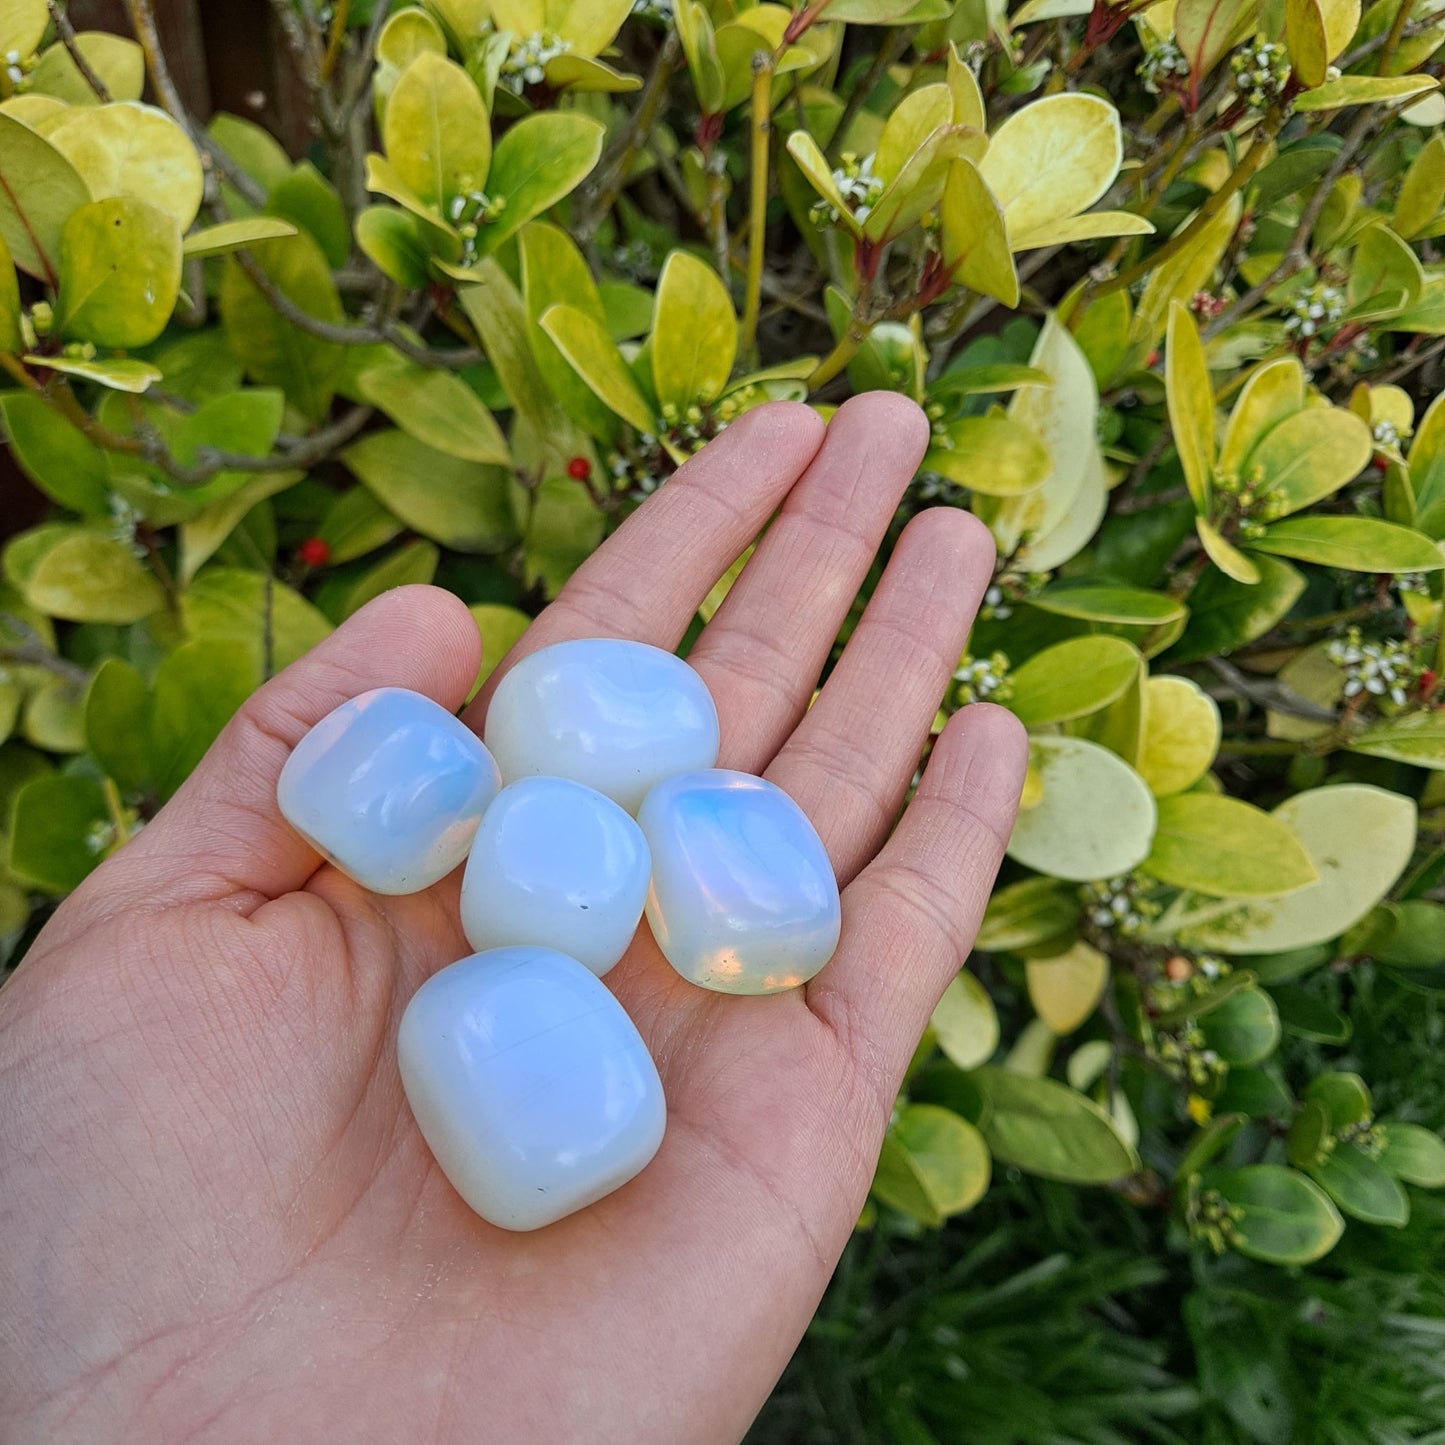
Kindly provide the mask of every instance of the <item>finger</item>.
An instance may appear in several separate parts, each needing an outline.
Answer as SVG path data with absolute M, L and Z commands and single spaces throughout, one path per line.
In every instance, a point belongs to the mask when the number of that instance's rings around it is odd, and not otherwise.
M 917 792 L 891 841 L 844 893 L 844 941 L 835 957 L 807 987 L 808 1006 L 833 1029 L 877 1094 L 877 1108 L 886 1112 L 938 999 L 971 950 L 1013 824 L 1027 760 L 1027 741 L 1021 724 L 1005 709 L 978 703 L 957 713 L 939 739 Z
M 895 822 L 994 565 L 995 551 L 989 531 L 971 514 L 947 507 L 921 513 L 905 528 L 874 595 L 821 693 L 765 774 L 799 801 L 817 828 L 844 884 L 873 856 Z
M 528 653 L 555 642 L 580 637 L 623 637 L 675 649 L 708 591 L 755 537 L 813 458 L 823 439 L 823 423 L 812 409 L 797 403 L 770 403 L 746 413 L 680 468 L 575 574 L 498 667 L 464 717 L 479 730 L 492 692 L 506 671 Z
M 282 819 L 275 796 L 279 774 L 289 754 L 311 726 L 343 702 L 375 686 L 399 686 L 423 693 L 451 711 L 461 703 L 478 673 L 480 646 L 479 632 L 464 603 L 450 594 L 432 587 L 408 586 L 384 594 L 357 612 L 332 635 L 257 691 L 231 720 L 193 774 L 141 835 L 117 854 L 104 870 L 112 898 L 130 888 L 150 903 L 174 903 L 238 895 L 242 901 L 258 902 L 299 888 L 320 864 L 318 854 Z
M 720 715 L 723 766 L 758 772 L 771 760 L 806 708 L 833 643 L 928 443 L 927 419 L 914 403 L 894 393 L 878 392 L 849 399 L 833 417 L 820 450 L 688 658 L 712 690 Z

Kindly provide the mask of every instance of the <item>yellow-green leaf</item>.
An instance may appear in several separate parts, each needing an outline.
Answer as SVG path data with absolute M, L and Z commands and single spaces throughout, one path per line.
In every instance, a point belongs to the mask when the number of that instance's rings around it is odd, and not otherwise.
M 1437 570 L 1445 566 L 1445 555 L 1438 544 L 1415 529 L 1373 518 L 1357 516 L 1306 516 L 1292 518 L 1266 527 L 1262 536 L 1251 539 L 1248 545 L 1254 550 L 1351 571 L 1396 573 Z
M 1171 302 L 1177 300 L 1187 304 L 1196 292 L 1209 287 L 1215 271 L 1236 229 L 1242 209 L 1242 199 L 1236 194 L 1205 224 L 1181 250 L 1152 269 L 1134 315 L 1133 342 L 1141 352 L 1154 345 L 1166 328 Z M 1177 236 L 1194 223 L 1196 212 L 1182 220 L 1172 234 Z
M 1026 987 L 1037 1016 L 1054 1035 L 1065 1035 L 1074 1031 L 1093 1014 L 1108 982 L 1110 968 L 1107 956 L 1083 940 L 1078 940 L 1062 954 L 1045 958 L 1029 958 L 1025 965 Z
M 964 417 L 948 425 L 940 439 L 937 435 L 922 465 L 961 485 L 991 496 L 1018 496 L 1041 486 L 1051 473 L 1051 459 L 1045 446 L 1031 430 L 1006 415 L 995 413 L 980 417 Z
M 1048 572 L 1063 566 L 1085 547 L 1096 534 L 1107 510 L 1108 496 L 1108 480 L 1101 451 L 1096 443 L 1089 441 L 1081 449 L 1084 454 L 1083 476 L 1071 508 L 1051 526 L 1026 541 L 1014 554 L 1015 564 L 1027 570 Z
M 1260 581 L 1259 568 L 1252 560 L 1226 540 L 1212 524 L 1202 516 L 1195 519 L 1196 532 L 1207 555 L 1227 576 L 1240 583 L 1252 585 Z
M 604 327 L 592 317 L 570 305 L 555 305 L 541 317 L 540 325 L 580 377 L 611 410 L 639 431 L 655 432 L 658 427 L 651 408 Z
M 1324 84 L 1299 96 L 1295 103 L 1296 110 L 1302 112 L 1322 111 L 1352 105 L 1392 102 L 1425 94 L 1437 88 L 1440 82 L 1429 77 L 1417 75 L 1386 77 L 1356 76 L 1350 75 Z M 1309 4 L 1313 0 L 1289 0 L 1293 4 Z
M 1445 136 L 1434 134 L 1421 148 L 1402 180 L 1393 211 L 1393 225 L 1397 233 L 1406 239 L 1413 239 L 1433 225 L 1445 204 Z
M 491 132 L 489 118 L 477 87 L 465 70 L 442 56 L 426 50 L 415 58 L 398 80 L 387 105 L 383 132 L 386 155 L 401 181 L 423 201 L 443 209 L 455 197 L 486 188 L 491 162 Z
M 948 1059 L 960 1069 L 969 1069 L 987 1063 L 999 1045 L 999 1026 L 996 1011 L 988 993 L 971 973 L 963 971 L 950 982 L 933 1013 L 930 1024 L 939 1047 Z
M 1325 1193 L 1305 1175 L 1282 1165 L 1258 1164 L 1234 1169 L 1212 1171 L 1203 1177 L 1208 1186 L 1218 1191 L 1227 1203 L 1240 1211 L 1232 1247 L 1245 1256 L 1272 1264 L 1295 1265 L 1307 1264 L 1329 1253 L 1343 1232 L 1343 1220 Z
M 1107 237 L 1132 236 L 1154 234 L 1155 227 L 1144 218 L 1129 212 L 1115 211 L 1100 211 L 1059 219 L 1012 238 L 1012 250 L 1022 251 Z
M 182 266 L 181 232 L 175 217 L 139 198 L 128 196 L 94 202 L 77 209 L 65 223 L 60 244 L 60 324 L 64 336 L 102 346 L 129 349 L 147 345 L 159 336 L 172 314 L 179 292 Z
M 1012 308 L 1019 303 L 1019 283 L 1002 209 L 972 160 L 960 157 L 951 163 L 943 194 L 941 215 L 944 264 L 952 281 L 995 299 Z
M 156 367 L 133 358 L 110 358 L 56 357 L 36 354 L 22 357 L 27 363 L 84 379 L 112 389 L 138 395 L 147 392 L 155 382 L 162 380 L 164 374 Z
M 97 31 L 79 32 L 75 39 L 76 47 L 116 102 L 140 100 L 145 84 L 145 59 L 140 46 L 129 38 Z M 46 49 L 28 79 L 32 92 L 56 97 L 72 106 L 93 106 L 99 102 L 88 80 L 84 77 L 64 44 L 57 42 Z
M 879 136 L 874 154 L 873 172 L 886 184 L 895 178 L 910 159 L 939 127 L 953 122 L 953 96 L 947 84 L 934 82 L 905 94 L 893 107 Z
M 785 143 L 788 152 L 810 185 L 837 214 L 840 221 L 856 236 L 862 236 L 862 228 L 833 178 L 832 169 L 823 152 L 810 134 L 800 129 L 792 132 Z
M 22 60 L 27 60 L 33 55 L 43 38 L 49 23 L 49 15 L 46 0 L 4 0 L 0 5 L 0 57 L 13 54 Z
M 92 199 L 85 181 L 64 156 L 45 139 L 15 118 L 0 112 L 0 237 L 7 245 L 15 266 L 55 288 L 59 283 L 61 232 L 72 213 Z
M 970 1209 L 987 1191 L 991 1169 L 989 1151 L 977 1129 L 954 1112 L 932 1103 L 909 1103 L 899 1110 L 884 1140 L 871 1192 L 886 1204 L 935 1228 L 951 1215 Z
M 685 416 L 689 407 L 712 402 L 720 395 L 730 376 L 737 349 L 737 320 L 728 290 L 713 269 L 690 253 L 678 249 L 669 254 L 658 282 L 650 347 L 654 389 L 659 407 L 674 407 L 679 417 Z
M 1179 0 L 1174 7 L 1174 36 L 1189 66 L 1187 81 L 1190 95 L 1197 101 L 1200 85 L 1219 61 L 1242 37 L 1241 30 L 1253 21 L 1255 10 L 1248 0 Z
M 1368 464 L 1373 447 L 1369 428 L 1359 417 L 1342 408 L 1311 407 L 1287 417 L 1265 434 L 1247 457 L 1242 471 L 1260 494 L 1269 498 L 1274 514 L 1281 517 L 1332 495 L 1357 475 Z
M 1069 639 L 1036 653 L 1013 672 L 1009 707 L 1027 726 L 1040 726 L 1086 716 L 1107 706 L 1127 690 L 1137 676 L 1140 660 L 1137 649 L 1121 638 L 1105 635 Z
M 1247 803 L 1227 796 L 1198 792 L 1181 792 L 1158 801 L 1158 825 L 1150 855 L 1141 867 L 1151 875 L 1174 886 L 1215 897 L 1276 897 L 1317 882 L 1318 873 L 1297 836 L 1278 819 Z
M 295 591 L 266 574 L 241 569 L 211 566 L 203 571 L 181 595 L 181 614 L 187 636 L 201 643 L 241 643 L 260 677 L 285 667 L 329 635 L 333 628 L 327 618 Z M 239 670 L 233 664 L 228 672 L 218 668 L 216 678 L 233 677 L 240 686 Z M 183 674 L 191 674 L 191 667 L 177 664 L 177 685 Z M 157 697 L 164 691 L 158 676 Z M 179 723 L 184 723 L 184 710 L 180 710 Z
M 1199 514 L 1209 511 L 1216 443 L 1213 391 L 1201 339 L 1192 317 L 1183 303 L 1174 300 L 1170 305 L 1166 361 L 1166 382 L 1168 409 L 1173 437 L 1189 492 Z
M 474 691 L 489 677 L 515 643 L 519 641 L 531 624 L 532 619 L 519 609 L 501 604 L 484 603 L 472 605 L 469 610 L 477 624 L 482 640 L 482 659 Z
M 137 102 L 76 108 L 49 134 L 50 143 L 68 159 L 86 183 L 95 201 L 121 196 L 138 197 L 173 216 L 183 232 L 198 215 L 205 183 L 199 157 L 189 137 L 164 111 Z
M 223 255 L 266 240 L 287 238 L 297 234 L 297 228 L 288 222 L 272 216 L 258 216 L 226 222 L 193 233 L 184 238 L 183 255 L 188 259 L 203 259 Z
M 1024 107 L 1004 122 L 993 135 L 979 168 L 992 193 L 998 198 L 1011 236 L 1024 236 L 1048 223 L 1075 215 L 1093 205 L 1112 184 L 1123 158 L 1119 116 L 1111 104 L 1093 95 L 1077 92 L 1047 97 Z
M 450 373 L 409 362 L 394 354 L 384 364 L 366 369 L 357 377 L 357 389 L 364 401 L 376 407 L 405 432 L 441 452 L 460 459 L 509 467 L 511 458 L 505 437 L 490 411 L 461 379 Z
M 1325 21 L 1319 0 L 1285 0 L 1285 39 L 1295 78 L 1305 87 L 1318 87 L 1324 82 L 1329 60 Z
M 166 604 L 166 592 L 144 563 L 136 558 L 129 547 L 102 532 L 76 527 L 61 532 L 29 571 L 23 590 L 26 603 L 47 615 L 71 621 L 129 624 L 161 610 Z
M 1269 430 L 1294 413 L 1303 410 L 1305 403 L 1305 379 L 1303 369 L 1298 359 L 1290 355 L 1266 364 L 1255 370 L 1242 390 L 1230 416 L 1219 461 L 1220 471 L 1237 474 L 1248 455 Z
M 25 343 L 20 323 L 21 313 L 21 304 L 17 277 L 8 246 L 0 232 L 0 353 L 17 354 L 24 349 Z
M 1136 767 L 1156 796 L 1163 797 L 1190 788 L 1207 770 L 1217 754 L 1221 737 L 1221 723 L 1218 705 L 1195 683 L 1179 676 L 1150 677 L 1146 685 L 1147 701 L 1144 739 Z
M 982 1125 L 985 1139 L 997 1159 L 1043 1177 L 1074 1183 L 1106 1183 L 1137 1170 L 1140 1160 L 1104 1110 L 1086 1096 L 1054 1080 L 989 1066 L 973 1073 L 991 1107 Z
M 506 202 L 499 216 L 483 227 L 478 239 L 482 253 L 490 253 L 528 221 L 533 219 L 570 193 L 593 168 L 600 154 L 605 128 L 591 117 L 573 111 L 548 111 L 529 116 L 510 127 L 497 146 L 487 184 L 489 196 Z

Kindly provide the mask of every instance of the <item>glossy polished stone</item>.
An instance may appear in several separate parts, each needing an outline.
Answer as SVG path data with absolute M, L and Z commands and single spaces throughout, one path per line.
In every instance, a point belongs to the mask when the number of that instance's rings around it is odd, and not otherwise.
M 732 994 L 766 994 L 793 988 L 814 976 L 833 955 L 841 929 L 841 908 L 837 883 L 823 844 L 805 814 L 785 792 L 762 779 L 733 771 L 715 769 L 676 776 L 658 785 L 646 799 L 637 818 L 652 852 L 653 876 L 645 911 L 658 945 L 680 975 L 701 987 Z
M 643 644 L 615 639 L 582 639 L 555 644 L 523 659 L 502 679 L 489 705 L 484 735 L 508 784 L 526 776 L 560 776 L 594 787 L 634 814 L 649 790 L 662 779 L 681 772 L 710 767 L 716 762 L 719 742 L 716 707 L 698 673 L 672 654 Z
M 548 948 L 514 947 L 478 953 L 445 968 L 423 984 L 404 1011 L 398 1038 L 398 1062 L 406 1093 L 419 1128 L 444 1173 L 471 1209 L 495 1225 L 512 1230 L 536 1230 L 592 1203 L 629 1181 L 652 1159 L 664 1135 L 665 1105 L 657 1070 L 635 1026 L 604 984 L 577 961 Z
M 396 895 L 420 891 L 441 879 L 463 861 L 484 811 L 498 791 L 501 779 L 490 753 L 472 731 L 433 700 L 401 688 L 383 688 L 361 694 L 335 709 L 305 735 L 285 764 L 278 783 L 278 803 L 284 818 L 318 850 L 355 880 L 376 893 Z
M 524 778 L 504 788 L 483 815 L 464 873 L 460 905 L 462 924 L 470 944 L 479 950 L 523 943 L 554 948 L 574 958 L 600 977 L 626 952 L 641 919 L 650 877 L 650 852 L 637 822 L 615 802 L 593 789 L 563 778 Z

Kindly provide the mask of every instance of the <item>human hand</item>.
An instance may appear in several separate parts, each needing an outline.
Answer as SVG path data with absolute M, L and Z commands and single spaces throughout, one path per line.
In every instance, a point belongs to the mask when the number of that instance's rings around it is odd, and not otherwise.
M 789 791 L 817 825 L 843 886 L 843 939 L 830 965 L 803 990 L 751 999 L 705 993 L 678 978 L 643 929 L 608 979 L 657 1058 L 668 1101 L 667 1135 L 654 1162 L 615 1195 L 534 1235 L 508 1234 L 474 1216 L 436 1168 L 405 1106 L 393 1048 L 401 1010 L 424 978 L 470 951 L 458 925 L 459 871 L 422 895 L 374 897 L 320 860 L 277 814 L 276 776 L 300 736 L 339 702 L 376 685 L 408 686 L 456 708 L 477 674 L 478 632 L 463 605 L 437 589 L 405 588 L 379 598 L 249 700 L 172 802 L 58 909 L 0 998 L 0 1436 L 7 1441 L 385 1441 L 707 1442 L 739 1439 L 802 1335 L 864 1201 L 899 1081 L 939 994 L 967 956 L 1010 829 L 1027 754 L 1020 727 L 1007 712 L 978 704 L 949 722 L 902 822 L 893 827 L 993 563 L 988 532 L 961 510 L 930 510 L 906 527 L 868 609 L 814 706 L 807 705 L 836 635 L 927 442 L 927 423 L 912 404 L 885 393 L 848 401 L 827 428 L 805 407 L 775 403 L 745 415 L 661 489 L 582 567 L 506 660 L 571 636 L 621 635 L 675 648 L 705 593 L 782 503 L 782 509 L 690 658 L 718 702 L 724 766 L 762 773 Z M 464 715 L 480 731 L 489 688 Z

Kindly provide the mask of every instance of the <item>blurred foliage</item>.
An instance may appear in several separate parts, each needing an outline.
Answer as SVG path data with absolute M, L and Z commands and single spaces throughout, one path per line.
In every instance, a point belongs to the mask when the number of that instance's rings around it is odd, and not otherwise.
M 1445 346 L 1445 101 L 1436 88 L 1445 12 L 1420 0 L 1025 0 L 813 0 L 797 9 L 742 0 L 427 0 L 419 6 L 276 4 L 314 111 L 316 143 L 297 161 L 250 121 L 221 114 L 204 127 L 179 106 L 146 0 L 128 0 L 136 40 L 75 32 L 41 0 L 0 0 L 0 418 L 14 459 L 55 510 L 6 546 L 0 588 L 0 938 L 17 958 L 51 907 L 162 805 L 249 691 L 386 587 L 435 580 L 470 603 L 492 663 L 610 530 L 732 419 L 772 397 L 809 401 L 825 415 L 852 390 L 892 388 L 926 408 L 933 440 L 897 521 L 931 504 L 971 508 L 995 535 L 999 566 L 940 718 L 982 697 L 1015 709 L 1034 740 L 1023 808 L 971 967 L 950 987 L 918 1052 L 885 1144 L 865 1228 L 890 1239 L 972 1209 L 1005 1231 L 963 1257 L 961 1305 L 939 1302 L 928 1397 L 888 1421 L 898 1438 L 944 1438 L 955 1413 L 986 1430 L 988 1382 L 1047 1346 L 1041 1314 L 1073 1341 L 1031 1403 L 1035 1439 L 1163 1438 L 1228 1376 L 1295 1347 L 1281 1292 L 1240 1261 L 1304 1267 L 1377 1226 L 1402 1231 L 1445 1176 L 1438 1069 L 1402 1075 L 1391 1048 L 1445 992 L 1444 404 L 1422 393 Z M 1020 1274 L 1000 1210 L 1104 1207 L 1138 1209 L 1150 1236 L 1091 1256 L 1079 1240 Z M 1234 1349 L 1181 1386 L 1173 1357 L 1100 1308 L 1178 1276 L 1196 1270 L 1181 1318 L 1196 1348 Z M 1209 1438 L 1292 1439 L 1267 1421 L 1301 1409 L 1297 1379 Z M 1021 1194 L 1020 1173 L 1105 1195 Z M 994 1323 L 997 1353 L 972 1356 L 973 1312 Z M 1390 1297 L 1326 1273 L 1361 1311 Z M 1380 1011 L 1361 1046 L 1360 1001 Z

